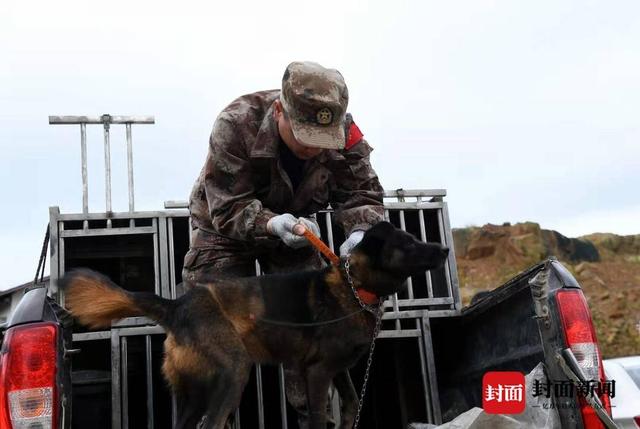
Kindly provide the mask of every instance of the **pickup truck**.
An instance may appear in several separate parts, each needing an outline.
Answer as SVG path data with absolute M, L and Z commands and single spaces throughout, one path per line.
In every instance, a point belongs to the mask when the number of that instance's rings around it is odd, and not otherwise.
M 9 429 L 126 428 L 171 428 L 176 420 L 175 403 L 160 373 L 164 330 L 148 319 L 136 317 L 117 321 L 109 330 L 93 331 L 73 323 L 64 308 L 64 292 L 57 289 L 57 280 L 68 270 L 85 266 L 104 273 L 128 290 L 151 291 L 169 299 L 180 295 L 180 276 L 183 258 L 189 246 L 190 232 L 186 203 L 166 201 L 163 211 L 135 211 L 131 187 L 129 211 L 112 212 L 110 198 L 110 172 L 107 164 L 107 211 L 90 213 L 86 204 L 86 178 L 83 174 L 83 213 L 61 213 L 58 207 L 50 208 L 49 241 L 50 285 L 27 291 L 5 326 L 0 358 L 0 427 Z M 439 425 L 474 407 L 483 407 L 483 375 L 488 371 L 518 371 L 526 374 L 542 362 L 548 378 L 558 383 L 574 380 L 606 380 L 590 313 L 579 284 L 564 266 L 552 257 L 533 266 L 464 309 L 461 304 L 452 235 L 445 190 L 398 190 L 385 192 L 386 218 L 392 223 L 426 241 L 442 243 L 452 249 L 444 267 L 409 279 L 406 291 L 387 300 L 360 421 L 362 428 L 405 428 L 416 423 Z M 282 367 L 256 366 L 234 419 L 234 428 L 298 428 L 295 413 L 286 402 Z M 611 414 L 609 397 L 603 393 L 597 406 L 574 393 L 563 395 L 551 389 L 549 401 L 557 411 L 562 428 L 599 428 L 606 427 L 596 412 Z M 50 123 L 81 123 L 84 153 L 86 124 L 103 124 L 106 148 L 110 125 L 125 124 L 130 149 L 130 126 L 145 119 L 105 115 L 98 117 L 50 117 Z M 333 223 L 331 207 L 317 214 L 323 240 L 336 249 L 345 237 Z M 350 371 L 358 392 L 363 380 L 366 363 L 366 357 Z M 339 418 L 339 397 L 332 391 L 330 403 L 334 417 Z M 82 170 L 86 175 L 86 156 Z

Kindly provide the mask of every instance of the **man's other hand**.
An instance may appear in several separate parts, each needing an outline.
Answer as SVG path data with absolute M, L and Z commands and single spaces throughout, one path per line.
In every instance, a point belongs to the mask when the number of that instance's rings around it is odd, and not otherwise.
M 339 252 L 340 250 L 340 256 L 344 256 L 348 255 L 351 251 L 362 239 L 364 235 L 364 231 L 360 230 L 355 230 L 357 231 L 352 232 L 349 236 L 343 243 L 340 247 Z

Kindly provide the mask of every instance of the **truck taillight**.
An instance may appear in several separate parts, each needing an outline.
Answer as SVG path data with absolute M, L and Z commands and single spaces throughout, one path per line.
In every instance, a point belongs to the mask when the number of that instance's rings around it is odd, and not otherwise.
M 572 351 L 588 380 L 606 381 L 596 336 L 591 317 L 585 298 L 581 290 L 577 289 L 561 290 L 557 292 L 557 301 L 567 344 Z M 583 398 L 579 399 L 585 429 L 598 429 L 604 427 L 594 410 Z M 605 392 L 601 392 L 600 399 L 608 414 L 611 415 L 611 408 L 609 395 Z
M 0 427 L 10 429 L 57 429 L 57 405 L 56 367 L 57 359 L 57 345 L 58 327 L 52 323 L 38 323 L 14 327 L 7 331 L 0 356 Z

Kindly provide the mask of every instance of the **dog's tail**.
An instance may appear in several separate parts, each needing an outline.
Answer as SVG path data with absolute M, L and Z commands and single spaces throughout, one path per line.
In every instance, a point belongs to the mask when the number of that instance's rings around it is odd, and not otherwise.
M 70 272 L 58 281 L 58 285 L 65 293 L 65 307 L 81 324 L 93 328 L 107 328 L 111 326 L 111 322 L 123 318 L 137 316 L 146 316 L 161 324 L 167 320 L 169 311 L 173 305 L 173 301 L 161 298 L 153 293 L 137 292 L 129 292 L 119 287 L 105 276 L 94 271 L 86 269 L 78 269 Z

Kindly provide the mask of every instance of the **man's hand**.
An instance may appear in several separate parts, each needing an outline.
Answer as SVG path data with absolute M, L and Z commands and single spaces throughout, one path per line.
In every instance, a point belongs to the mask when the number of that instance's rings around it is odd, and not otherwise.
M 344 256 L 348 255 L 351 251 L 362 239 L 364 235 L 364 231 L 361 230 L 357 230 L 352 232 L 349 236 L 343 243 L 340 247 L 339 252 L 340 250 L 340 256 Z
M 319 227 L 315 222 L 309 219 L 302 217 L 296 219 L 293 215 L 286 213 L 274 217 L 269 220 L 267 224 L 267 230 L 270 234 L 278 236 L 287 246 L 294 248 L 299 248 L 310 245 L 309 241 L 303 236 L 305 227 L 316 235 L 320 235 Z

